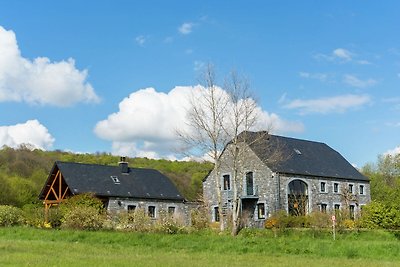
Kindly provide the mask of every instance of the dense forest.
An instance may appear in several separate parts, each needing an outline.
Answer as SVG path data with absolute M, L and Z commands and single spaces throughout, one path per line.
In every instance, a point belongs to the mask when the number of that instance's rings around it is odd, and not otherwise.
M 25 205 L 38 202 L 38 196 L 44 184 L 55 161 L 63 161 L 85 163 L 108 165 L 117 165 L 119 161 L 119 157 L 106 153 L 86 154 L 76 154 L 68 152 L 56 151 L 31 150 L 23 145 L 16 149 L 7 147 L 3 147 L 0 151 L 0 204 L 6 204 L 21 207 Z M 202 188 L 202 180 L 212 168 L 212 164 L 208 162 L 190 162 L 178 161 L 158 160 L 143 158 L 128 158 L 129 166 L 131 167 L 156 169 L 169 177 L 174 183 L 187 200 L 195 200 L 201 192 Z

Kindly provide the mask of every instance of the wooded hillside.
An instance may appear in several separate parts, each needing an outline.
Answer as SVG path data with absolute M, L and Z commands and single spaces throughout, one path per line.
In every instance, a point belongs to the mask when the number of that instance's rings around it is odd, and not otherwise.
M 108 165 L 118 165 L 119 157 L 107 153 L 85 154 L 75 154 L 71 152 L 31 150 L 26 147 L 22 146 L 17 149 L 6 147 L 0 148 L 0 204 L 7 204 L 21 207 L 27 204 L 38 202 L 38 195 L 47 178 L 50 171 L 53 165 L 54 161 L 61 161 L 85 163 Z M 197 162 L 188 162 L 161 160 L 156 160 L 144 158 L 128 158 L 129 166 L 140 168 L 150 168 L 158 170 L 169 177 L 177 186 L 180 192 L 189 200 L 195 200 L 202 190 L 202 180 L 212 168 L 212 164 L 208 162 L 201 163 Z

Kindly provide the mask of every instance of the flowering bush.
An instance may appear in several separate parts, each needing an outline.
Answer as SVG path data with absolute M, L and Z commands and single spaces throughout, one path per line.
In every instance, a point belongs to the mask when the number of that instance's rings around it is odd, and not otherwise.
M 11 206 L 7 205 L 0 205 L 0 226 L 9 226 L 20 225 L 24 223 L 23 215 L 22 214 L 22 210 L 16 207 Z

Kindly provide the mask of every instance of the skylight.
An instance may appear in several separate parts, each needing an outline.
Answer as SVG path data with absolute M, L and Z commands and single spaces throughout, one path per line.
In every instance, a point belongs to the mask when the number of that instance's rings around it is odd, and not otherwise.
M 295 148 L 294 149 L 294 150 L 296 154 L 301 155 L 302 154 L 300 150 Z
M 112 181 L 113 179 L 114 184 L 120 184 L 120 182 L 117 176 L 111 176 Z

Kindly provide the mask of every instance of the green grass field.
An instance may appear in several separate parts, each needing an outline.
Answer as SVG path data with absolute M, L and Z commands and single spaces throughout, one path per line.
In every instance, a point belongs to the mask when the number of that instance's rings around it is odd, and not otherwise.
M 238 237 L 207 232 L 173 235 L 150 233 L 95 232 L 57 230 L 46 230 L 17 227 L 13 228 L 0 228 L 0 266 L 191 266 L 322 266 L 400 266 L 400 241 L 397 234 L 382 231 L 352 232 L 338 235 L 334 242 L 328 232 L 313 234 L 309 231 L 291 231 L 287 233 L 280 233 L 276 238 L 270 230 L 255 231 L 242 231 Z

